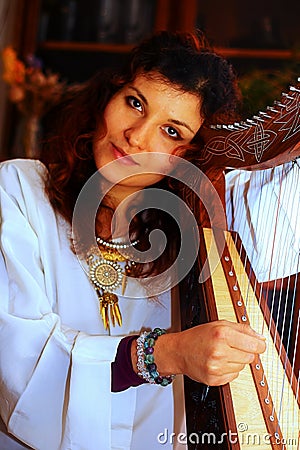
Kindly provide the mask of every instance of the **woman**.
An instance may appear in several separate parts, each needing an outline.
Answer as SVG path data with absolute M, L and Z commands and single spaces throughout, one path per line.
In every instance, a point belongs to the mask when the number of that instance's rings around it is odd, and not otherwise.
M 45 138 L 40 161 L 24 160 L 9 161 L 1 164 L 1 332 L 0 336 L 1 416 L 7 430 L 2 434 L 3 448 L 64 449 L 160 449 L 166 429 L 169 437 L 163 446 L 170 449 L 178 444 L 178 433 L 185 430 L 181 374 L 208 385 L 222 385 L 236 378 L 245 365 L 265 349 L 264 339 L 248 327 L 222 321 L 205 324 L 180 332 L 177 303 L 170 293 L 176 291 L 173 274 L 167 271 L 180 253 L 181 237 L 188 235 L 195 223 L 170 217 L 168 207 L 175 194 L 185 198 L 185 178 L 198 163 L 200 139 L 198 133 L 203 123 L 235 116 L 239 98 L 232 69 L 224 60 L 207 49 L 202 38 L 187 34 L 161 32 L 144 42 L 132 52 L 128 66 L 118 75 L 98 74 L 79 89 L 72 89 L 45 121 Z M 153 233 L 159 227 L 167 239 L 153 238 Z M 151 203 L 153 196 L 164 199 L 157 207 Z M 197 209 L 195 216 L 198 221 L 201 214 Z

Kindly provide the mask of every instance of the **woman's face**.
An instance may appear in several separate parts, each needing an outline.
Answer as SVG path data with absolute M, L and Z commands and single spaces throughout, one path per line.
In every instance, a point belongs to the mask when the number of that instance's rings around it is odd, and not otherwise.
M 178 147 L 190 143 L 203 122 L 200 116 L 200 100 L 196 95 L 184 92 L 176 87 L 164 82 L 162 77 L 139 75 L 133 82 L 127 85 L 115 94 L 108 104 L 104 112 L 104 117 L 107 131 L 105 135 L 94 142 L 94 157 L 97 168 L 108 181 L 114 184 L 114 191 L 124 197 L 131 193 L 153 184 L 162 179 L 165 173 L 169 173 L 174 167 L 170 155 L 174 154 Z

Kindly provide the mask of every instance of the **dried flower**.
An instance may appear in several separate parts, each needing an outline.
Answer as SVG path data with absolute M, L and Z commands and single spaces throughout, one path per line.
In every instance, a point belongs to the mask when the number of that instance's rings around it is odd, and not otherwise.
M 18 59 L 15 50 L 11 47 L 7 47 L 2 51 L 3 64 L 4 68 L 3 75 L 3 80 L 10 86 L 9 95 L 9 99 L 16 104 L 19 110 L 25 115 L 32 115 L 40 117 L 54 104 L 59 100 L 63 92 L 65 86 L 64 82 L 59 81 L 59 76 L 50 72 L 43 74 L 41 62 L 33 55 L 29 55 L 27 59 L 27 65 Z
M 3 59 L 4 69 L 3 78 L 7 83 L 12 85 L 16 84 L 20 84 L 24 82 L 25 74 L 25 66 L 22 62 L 17 59 L 15 51 L 10 47 L 8 47 L 3 50 Z

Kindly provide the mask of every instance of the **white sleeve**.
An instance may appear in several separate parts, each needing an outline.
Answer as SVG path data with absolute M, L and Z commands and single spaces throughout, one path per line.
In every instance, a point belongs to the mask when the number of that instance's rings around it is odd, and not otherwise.
M 37 229 L 34 225 L 37 206 L 33 206 L 32 187 L 24 174 L 8 164 L 0 168 L 0 281 L 1 285 L 0 298 L 0 401 L 1 415 L 10 433 L 34 449 L 50 450 L 76 448 L 87 448 L 87 441 L 89 450 L 110 448 L 110 417 L 111 403 L 110 384 L 111 362 L 114 358 L 121 337 L 91 335 L 71 329 L 63 325 L 59 316 L 53 308 L 54 298 L 48 298 L 44 270 L 41 257 L 41 244 Z

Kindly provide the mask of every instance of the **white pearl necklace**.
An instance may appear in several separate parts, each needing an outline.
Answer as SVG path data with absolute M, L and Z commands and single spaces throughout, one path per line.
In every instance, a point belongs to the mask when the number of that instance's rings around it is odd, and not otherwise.
M 138 244 L 139 240 L 138 239 L 132 242 L 126 243 L 116 242 L 110 241 L 106 241 L 101 238 L 102 237 L 97 237 L 96 239 L 97 243 L 106 247 L 118 250 L 119 249 L 126 249 L 132 247 L 133 247 Z
M 122 255 L 121 251 L 135 246 L 140 240 L 136 240 L 128 243 L 114 242 L 113 241 L 107 242 L 100 237 L 96 237 L 97 244 L 102 247 L 102 251 L 98 248 L 92 247 L 87 256 L 87 262 L 89 266 L 89 277 L 98 297 L 101 315 L 105 329 L 110 329 L 110 324 L 122 326 L 122 315 L 118 303 L 118 297 L 113 291 L 122 284 L 122 295 L 124 295 L 127 282 L 127 277 L 135 263 L 132 261 L 128 261 L 128 256 Z M 118 263 L 126 261 L 124 270 Z

